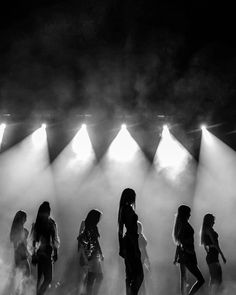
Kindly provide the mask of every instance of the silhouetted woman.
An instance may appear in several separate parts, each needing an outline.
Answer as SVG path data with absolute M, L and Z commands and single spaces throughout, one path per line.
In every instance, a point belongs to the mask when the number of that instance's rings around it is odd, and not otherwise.
M 150 263 L 147 251 L 147 240 L 143 232 L 143 227 L 141 222 L 139 220 L 138 223 L 138 232 L 139 236 L 138 240 L 139 244 L 139 248 L 141 253 L 141 260 L 143 268 L 144 275 L 144 279 L 139 292 L 140 295 L 145 295 L 146 293 L 146 278 L 147 276 L 150 272 Z
M 87 272 L 86 278 L 84 277 L 86 280 L 85 285 L 85 290 L 87 295 L 98 295 L 100 287 L 103 279 L 103 275 L 101 262 L 104 259 L 99 242 L 100 235 L 97 226 L 100 220 L 102 213 L 96 209 L 92 209 L 88 214 L 84 222 L 82 222 L 79 236 L 78 237 L 78 245 L 79 257 L 80 265 L 85 273 Z
M 123 259 L 124 257 L 126 272 L 126 295 L 137 295 L 141 285 L 143 281 L 143 271 L 139 246 L 138 237 L 139 239 L 138 231 L 138 227 L 137 220 L 138 222 L 138 217 L 134 210 L 135 204 L 136 195 L 134 189 L 126 188 L 122 193 L 120 200 L 118 216 L 118 230 L 119 245 L 120 249 L 119 254 Z M 126 231 L 124 235 L 124 227 L 125 225 Z
M 207 255 L 206 257 L 206 261 L 208 265 L 210 276 L 210 282 L 209 282 L 211 294 L 217 294 L 215 293 L 219 291 L 219 288 L 222 282 L 222 271 L 221 266 L 219 262 L 219 254 L 220 254 L 224 263 L 226 263 L 226 260 L 223 253 L 220 248 L 218 241 L 218 234 L 213 228 L 215 221 L 215 217 L 211 214 L 207 213 L 209 214 L 204 215 L 203 222 L 200 234 L 201 241 L 201 245 L 203 245 L 206 251 Z
M 197 264 L 197 260 L 194 247 L 194 231 L 192 227 L 188 221 L 191 215 L 191 208 L 185 205 L 181 205 L 178 209 L 178 212 L 176 216 L 173 232 L 173 237 L 176 244 L 177 245 L 174 263 L 179 263 L 180 267 L 180 284 L 181 294 L 185 295 L 187 291 L 187 285 L 186 270 L 188 269 L 197 280 L 193 285 L 190 290 L 188 294 L 190 295 L 195 294 L 204 283 L 204 279 L 199 269 Z
M 58 250 L 59 246 L 59 240 L 56 223 L 50 216 L 51 209 L 49 202 L 44 202 L 40 205 L 36 219 L 36 221 L 32 228 L 33 236 L 33 244 L 34 250 L 37 254 L 37 295 L 43 295 L 46 291 L 52 280 L 52 268 L 53 264 L 57 259 Z
M 14 253 L 15 271 L 17 283 L 16 289 L 19 289 L 16 291 L 23 294 L 24 292 L 24 284 L 27 278 L 29 278 L 30 274 L 29 253 L 27 249 L 27 240 L 29 232 L 28 231 L 24 226 L 25 223 L 27 219 L 27 214 L 23 211 L 18 211 L 15 215 L 15 216 L 12 223 L 10 234 L 10 240 L 13 244 L 14 248 Z

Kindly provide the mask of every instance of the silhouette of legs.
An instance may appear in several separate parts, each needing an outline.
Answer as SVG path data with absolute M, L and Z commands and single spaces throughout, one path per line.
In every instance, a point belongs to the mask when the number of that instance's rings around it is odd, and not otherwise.
M 205 281 L 197 265 L 198 264 L 186 264 L 187 269 L 196 277 L 197 281 L 194 283 L 189 292 L 189 295 L 191 295 L 195 294 L 204 283 Z
M 186 295 L 187 293 L 187 285 L 188 287 L 187 280 L 187 274 L 185 265 L 181 263 L 180 266 L 180 287 L 181 295 Z
M 38 270 L 37 289 L 37 295 L 41 295 L 45 294 L 46 291 L 52 280 L 52 264 L 51 257 L 49 257 L 45 255 L 40 255 L 38 263 Z
M 222 282 L 222 271 L 221 266 L 219 262 L 215 263 L 208 264 L 210 275 L 210 280 L 209 284 L 210 288 L 210 294 L 218 294 L 216 293 L 220 291 L 220 289 Z
M 143 274 L 143 270 L 141 260 L 133 256 L 127 256 L 127 258 L 125 258 L 126 274 L 126 295 L 137 295 L 141 285 L 142 284 L 144 275 Z
M 99 291 L 103 278 L 103 274 L 101 273 L 88 272 L 87 279 L 87 295 L 97 295 Z

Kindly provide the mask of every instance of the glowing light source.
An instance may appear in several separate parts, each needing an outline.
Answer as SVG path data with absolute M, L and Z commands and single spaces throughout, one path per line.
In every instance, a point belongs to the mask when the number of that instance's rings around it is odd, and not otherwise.
M 158 147 L 156 153 L 154 160 L 154 164 L 156 164 L 159 171 L 164 169 L 171 178 L 175 178 L 183 171 L 191 156 L 190 155 L 186 149 L 178 142 L 175 137 L 170 134 L 167 124 L 163 126 L 162 136 Z
M 81 128 L 75 136 L 72 142 L 72 149 L 76 155 L 77 159 L 81 160 L 85 160 L 92 156 L 94 156 L 94 154 L 92 146 L 87 130 L 86 124 L 82 124 Z
M 2 123 L 0 126 L 0 145 L 1 147 L 2 140 L 4 133 L 5 127 L 6 129 L 6 124 Z
M 206 125 L 201 125 L 201 129 L 202 131 L 206 131 L 207 129 Z
M 32 135 L 32 139 L 35 146 L 35 147 L 40 148 L 46 143 L 46 137 L 47 139 L 46 130 L 46 124 L 42 124 L 40 128 L 35 131 Z
M 121 129 L 116 137 L 111 144 L 109 148 L 108 154 L 110 158 L 117 161 L 124 162 L 131 160 L 139 148 L 137 144 L 128 131 L 125 124 L 122 124 Z

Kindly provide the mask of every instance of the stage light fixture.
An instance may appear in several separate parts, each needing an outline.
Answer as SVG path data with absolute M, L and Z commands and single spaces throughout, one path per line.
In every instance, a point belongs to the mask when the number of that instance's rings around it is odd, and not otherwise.
M 201 125 L 201 129 L 202 131 L 206 131 L 207 129 L 206 125 L 202 124 L 204 125 Z

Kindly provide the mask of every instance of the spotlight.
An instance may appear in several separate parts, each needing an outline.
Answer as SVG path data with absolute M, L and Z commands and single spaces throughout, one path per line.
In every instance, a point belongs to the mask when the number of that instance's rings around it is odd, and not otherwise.
M 87 131 L 86 124 L 82 124 L 80 129 L 77 133 L 73 139 L 72 144 L 72 149 L 75 154 L 77 159 L 80 160 L 86 161 L 92 158 L 93 156 L 93 150 L 91 142 Z
M 40 148 L 45 144 L 46 140 L 46 124 L 42 124 L 40 128 L 35 131 L 32 135 L 33 142 L 35 146 L 35 147 Z
M 207 128 L 206 125 L 201 125 L 201 129 L 202 131 L 206 131 Z
M 126 162 L 131 161 L 138 149 L 138 145 L 137 144 L 130 134 L 125 124 L 121 124 L 121 129 L 111 144 L 109 148 L 109 158 L 120 162 Z
M 166 124 L 163 125 L 163 130 L 166 130 L 164 131 L 168 130 L 168 125 Z
M 4 131 L 6 127 L 6 124 L 2 123 L 0 126 L 0 145 L 1 147 L 2 138 L 3 140 Z
M 3 122 L 0 126 L 0 130 L 4 130 L 6 128 L 6 124 L 4 123 Z

